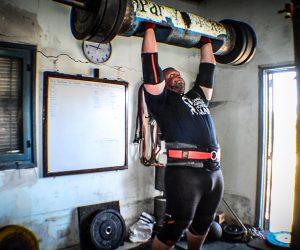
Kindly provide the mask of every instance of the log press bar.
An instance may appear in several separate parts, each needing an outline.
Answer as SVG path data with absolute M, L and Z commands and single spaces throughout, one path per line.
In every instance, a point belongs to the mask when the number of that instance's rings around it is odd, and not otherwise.
M 72 6 L 70 18 L 71 28 L 72 33 L 77 40 L 87 40 L 100 43 L 106 43 L 112 41 L 116 35 L 124 36 L 128 37 L 133 36 L 143 37 L 144 33 L 144 22 L 151 22 L 156 24 L 155 34 L 158 42 L 189 48 L 196 47 L 202 36 L 206 36 L 211 38 L 216 59 L 220 63 L 234 65 L 241 65 L 247 63 L 253 58 L 256 48 L 256 35 L 252 27 L 248 23 L 227 19 L 217 22 L 189 13 L 155 3 L 151 1 L 143 0 L 52 0 Z

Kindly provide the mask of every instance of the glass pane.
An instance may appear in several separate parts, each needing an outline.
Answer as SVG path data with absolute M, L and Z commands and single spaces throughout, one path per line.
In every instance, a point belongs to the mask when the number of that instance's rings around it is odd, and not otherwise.
M 297 94 L 296 71 L 283 72 L 274 72 L 273 91 L 273 105 L 274 121 L 273 144 L 272 170 L 271 181 L 272 182 L 270 208 L 270 231 L 274 232 L 285 231 L 291 232 L 292 219 L 294 203 L 294 183 L 296 163 L 296 142 L 297 100 Z
M 0 154 L 4 154 L 23 153 L 23 144 L 22 123 L 23 119 L 22 114 L 22 94 L 21 73 L 22 63 L 21 59 L 0 57 Z

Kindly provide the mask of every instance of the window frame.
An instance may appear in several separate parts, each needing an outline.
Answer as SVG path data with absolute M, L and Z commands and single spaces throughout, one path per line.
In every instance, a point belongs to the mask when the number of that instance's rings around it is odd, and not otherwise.
M 12 169 L 16 169 L 31 168 L 36 166 L 36 142 L 34 134 L 35 126 L 34 112 L 35 110 L 35 100 L 34 96 L 36 83 L 36 54 L 37 48 L 33 45 L 29 45 L 19 44 L 4 42 L 0 42 L 0 57 L 4 57 L 21 59 L 21 70 L 22 100 L 22 131 L 23 153 L 2 154 L 0 152 L 0 170 Z

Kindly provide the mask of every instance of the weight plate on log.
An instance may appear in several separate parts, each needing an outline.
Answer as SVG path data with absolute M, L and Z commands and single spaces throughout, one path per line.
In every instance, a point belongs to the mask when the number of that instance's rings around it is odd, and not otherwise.
M 124 221 L 122 217 L 116 210 L 112 209 L 108 209 L 100 211 L 96 214 L 91 223 L 90 228 L 90 233 L 91 239 L 94 245 L 97 249 L 106 250 L 112 250 L 117 248 L 123 241 L 124 235 L 126 230 Z
M 291 234 L 290 232 L 282 231 L 281 232 L 273 233 L 268 233 L 266 239 L 267 243 L 270 244 L 270 245 L 280 249 L 285 249 L 290 247 L 291 239 Z
M 94 42 L 103 43 L 110 42 L 106 40 L 106 36 L 107 38 L 114 28 L 119 15 L 120 9 L 120 7 L 122 0 L 108 0 L 106 4 L 106 6 L 101 6 L 101 8 L 105 8 L 105 10 L 100 10 L 105 12 L 104 13 L 103 18 L 101 22 L 101 23 L 97 25 L 95 32 L 92 35 L 88 40 Z
M 229 224 L 224 227 L 223 232 L 224 237 L 229 240 L 238 241 L 242 239 L 244 235 L 245 231 L 244 230 L 241 226 L 233 224 Z
M 111 41 L 119 32 L 121 28 L 122 24 L 124 20 L 125 15 L 128 1 L 124 0 L 120 0 L 120 6 L 118 15 L 115 23 L 113 28 L 110 33 L 111 34 L 107 34 L 107 35 L 103 41 L 103 43 L 107 43 Z
M 87 40 L 94 34 L 98 27 L 101 23 L 103 17 L 106 4 L 106 0 L 102 0 L 100 1 L 93 1 L 93 6 L 91 6 L 86 10 L 74 7 L 72 8 L 70 17 L 71 29 L 72 33 L 76 39 L 81 40 Z
M 249 24 L 242 22 L 240 22 L 243 28 L 246 32 L 247 38 L 247 44 L 245 52 L 243 56 L 236 62 L 235 61 L 235 65 L 240 65 L 248 63 L 252 59 L 254 55 L 256 50 L 257 40 L 256 35 L 253 29 Z
M 234 65 L 234 61 L 238 60 L 244 53 L 246 46 L 246 35 L 243 28 L 241 27 L 240 22 L 228 19 L 226 19 L 219 22 L 230 27 L 233 29 L 236 35 L 235 43 L 233 49 L 228 54 L 224 55 L 216 55 L 216 61 L 223 64 L 230 64 Z
M 245 48 L 243 52 L 240 54 L 242 55 L 230 64 L 235 65 L 240 65 L 244 63 L 244 61 L 248 58 L 250 51 L 251 53 L 252 47 L 253 39 L 252 39 L 250 31 L 248 30 L 246 26 L 244 26 L 244 23 L 240 22 L 239 21 L 240 27 L 244 35 L 245 39 Z

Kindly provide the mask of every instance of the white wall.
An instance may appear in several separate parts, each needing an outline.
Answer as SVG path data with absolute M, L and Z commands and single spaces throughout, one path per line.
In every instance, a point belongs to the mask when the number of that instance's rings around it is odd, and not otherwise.
M 38 51 L 37 56 L 36 119 L 38 124 L 36 129 L 38 164 L 37 169 L 0 171 L 0 226 L 15 223 L 22 224 L 32 229 L 40 239 L 41 249 L 55 249 L 79 243 L 76 207 L 116 200 L 120 201 L 122 215 L 129 226 L 144 209 L 152 213 L 152 204 L 150 199 L 158 194 L 154 187 L 154 170 L 141 166 L 138 160 L 136 146 L 132 145 L 137 100 L 136 93 L 142 77 L 140 59 L 140 48 L 142 40 L 138 38 L 116 37 L 112 42 L 113 52 L 109 62 L 99 66 L 88 63 L 79 63 L 63 55 L 56 58 L 47 58 Z M 219 64 L 216 77 L 216 85 L 213 101 L 219 101 L 223 103 L 212 110 L 223 154 L 222 164 L 225 181 L 225 194 L 243 219 L 250 222 L 254 220 L 256 192 L 258 141 L 258 113 L 259 109 L 258 94 L 259 88 L 258 65 L 292 62 L 291 22 L 276 13 L 284 6 L 285 0 L 267 1 L 231 1 L 211 0 L 203 1 L 198 6 L 195 2 L 171 1 L 158 1 L 173 6 L 177 3 L 177 8 L 217 20 L 228 18 L 245 21 L 251 24 L 257 32 L 258 42 L 257 52 L 253 60 L 247 65 L 235 67 Z M 76 175 L 52 178 L 42 178 L 42 119 L 43 84 L 42 75 L 44 71 L 56 71 L 69 74 L 79 74 L 91 76 L 92 68 L 100 68 L 100 78 L 121 79 L 129 82 L 128 130 L 129 142 L 129 166 L 128 170 Z M 61 54 L 67 54 L 74 59 L 85 61 L 81 48 L 81 42 L 72 37 L 69 25 L 69 16 L 70 8 L 52 1 L 42 0 L 0 0 L 0 41 L 35 44 L 38 50 L 49 56 L 57 56 Z M 181 71 L 187 82 L 192 82 L 197 72 L 200 53 L 195 49 L 188 49 L 159 44 L 161 67 L 172 66 Z

